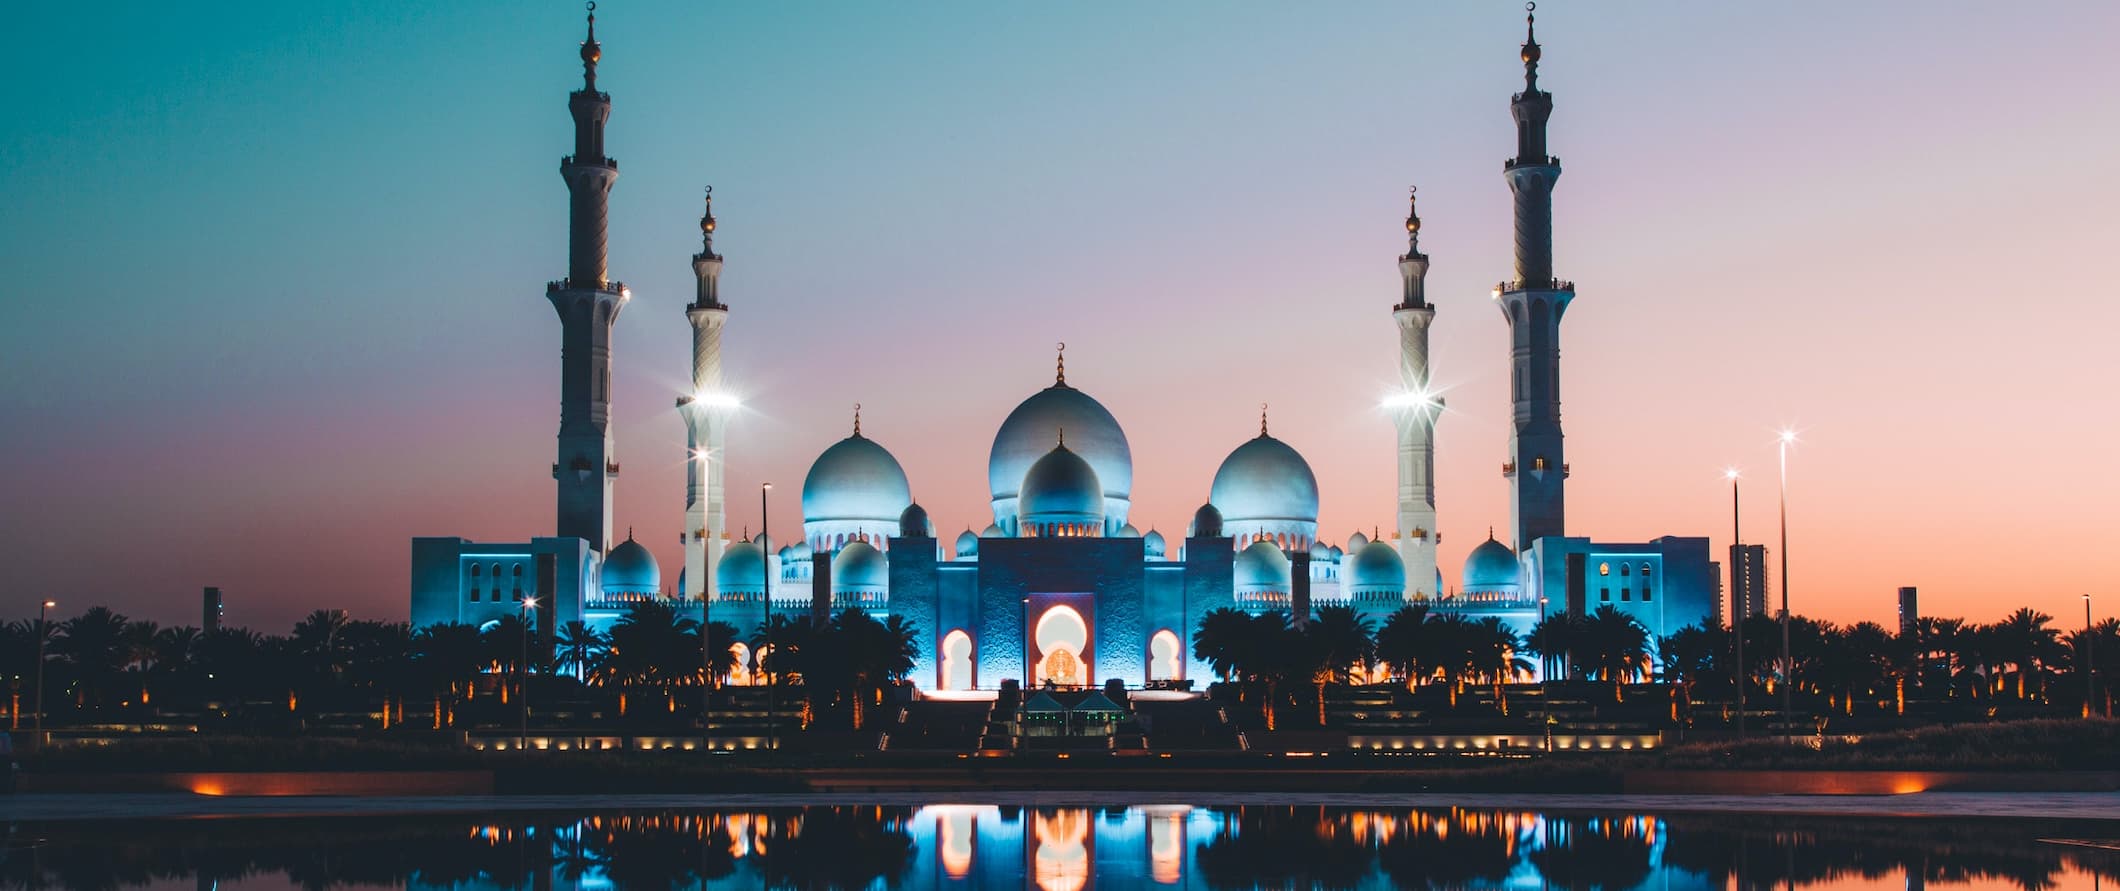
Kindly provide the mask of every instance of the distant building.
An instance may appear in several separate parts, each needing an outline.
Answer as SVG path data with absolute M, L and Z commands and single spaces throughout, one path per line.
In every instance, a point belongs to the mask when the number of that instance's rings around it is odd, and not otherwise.
M 1917 600 L 1917 588 L 1912 586 L 1898 588 L 1898 626 L 1900 635 L 1907 636 L 1913 634 L 1919 615 Z
M 1730 558 L 1729 613 L 1733 616 L 1744 618 L 1767 615 L 1768 581 L 1766 565 L 1766 549 L 1764 545 L 1732 545 Z
M 206 632 L 212 632 L 221 629 L 224 613 L 224 605 L 222 591 L 217 587 L 204 587 L 202 598 L 202 616 L 201 629 Z

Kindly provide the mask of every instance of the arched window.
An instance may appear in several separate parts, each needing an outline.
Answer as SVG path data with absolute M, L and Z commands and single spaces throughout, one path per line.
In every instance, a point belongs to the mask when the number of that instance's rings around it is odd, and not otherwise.
M 1611 568 L 1609 563 L 1600 563 L 1598 570 L 1600 576 L 1609 576 L 1610 574 Z
M 1641 575 L 1647 577 L 1651 575 L 1652 571 L 1652 563 L 1644 562 L 1641 567 Z
M 1631 576 L 1631 567 L 1623 563 L 1620 568 L 1620 573 L 1622 577 L 1626 577 Z
M 475 580 L 480 578 L 482 574 L 483 568 L 480 564 L 473 563 L 470 568 L 470 575 Z

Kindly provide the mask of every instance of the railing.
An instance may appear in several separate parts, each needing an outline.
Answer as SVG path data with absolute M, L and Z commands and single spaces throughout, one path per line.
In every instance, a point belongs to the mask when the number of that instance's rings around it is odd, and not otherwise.
M 1560 166 L 1560 158 L 1556 156 L 1547 156 L 1538 158 L 1522 159 L 1513 158 L 1505 160 L 1503 166 L 1505 171 L 1516 169 L 1520 167 L 1551 166 Z
M 562 157 L 562 167 L 573 166 L 599 166 L 606 167 L 614 171 L 618 169 L 618 163 L 615 158 L 605 157 L 599 160 L 577 162 L 575 156 L 570 155 Z
M 627 293 L 627 288 L 624 283 L 614 280 L 610 280 L 586 286 L 577 286 L 569 277 L 558 280 L 548 281 L 547 288 L 548 292 L 552 292 L 568 290 L 592 290 L 610 293 Z
M 1573 292 L 1575 287 L 1572 281 L 1556 279 L 1537 281 L 1502 281 L 1495 286 L 1493 292 L 1497 297 L 1501 294 L 1529 290 L 1548 290 Z

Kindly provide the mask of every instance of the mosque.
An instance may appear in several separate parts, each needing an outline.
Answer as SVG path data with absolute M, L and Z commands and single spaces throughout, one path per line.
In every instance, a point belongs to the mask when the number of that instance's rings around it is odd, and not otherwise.
M 1403 605 L 1500 621 L 1525 634 L 1548 613 L 1614 607 L 1638 619 L 1654 638 L 1715 617 L 1719 573 L 1705 537 L 1665 537 L 1642 543 L 1601 543 L 1565 534 L 1563 442 L 1559 408 L 1559 325 L 1576 289 L 1553 275 L 1551 193 L 1562 167 L 1545 142 L 1553 97 L 1536 83 L 1541 52 L 1527 16 L 1523 90 L 1510 99 L 1519 141 L 1503 172 L 1513 198 L 1515 271 L 1489 295 L 1510 324 L 1512 428 L 1502 473 L 1511 486 L 1508 538 L 1489 535 L 1466 559 L 1458 589 L 1446 591 L 1437 561 L 1438 519 L 1433 482 L 1435 426 L 1444 404 L 1429 388 L 1429 333 L 1437 313 L 1424 288 L 1429 259 L 1417 245 L 1422 222 L 1410 201 L 1399 298 L 1390 311 L 1400 337 L 1400 395 L 1389 403 L 1397 440 L 1397 530 L 1328 543 L 1318 535 L 1319 483 L 1300 452 L 1272 434 L 1263 410 L 1258 435 L 1231 448 L 1180 537 L 1140 528 L 1130 509 L 1133 471 L 1129 441 L 1119 420 L 1092 395 L 1069 384 L 1062 351 L 1050 385 L 1029 394 L 998 425 L 987 465 L 992 517 L 982 530 L 940 539 L 893 453 L 862 433 L 857 407 L 849 434 L 818 455 L 803 482 L 801 541 L 729 540 L 721 462 L 728 423 L 738 406 L 723 388 L 720 342 L 731 308 L 721 300 L 711 189 L 701 222 L 702 249 L 691 258 L 698 288 L 684 312 L 694 332 L 691 393 L 676 402 L 688 434 L 683 568 L 671 590 L 650 552 L 630 535 L 614 543 L 611 494 L 620 470 L 608 416 L 613 325 L 633 295 L 607 273 L 608 199 L 619 165 L 603 151 L 611 96 L 598 90 L 594 13 L 581 52 L 585 84 L 568 98 L 577 138 L 559 168 L 570 194 L 569 271 L 544 292 L 562 321 L 562 414 L 553 473 L 557 489 L 556 534 L 518 543 L 481 543 L 448 536 L 412 539 L 412 623 L 489 623 L 527 610 L 541 629 L 577 620 L 607 628 L 641 600 L 658 599 L 750 632 L 772 615 L 819 617 L 852 608 L 905 618 L 921 633 L 913 683 L 931 695 L 993 688 L 1008 680 L 1089 686 L 1117 678 L 1134 687 L 1211 679 L 1209 668 L 1189 653 L 1191 629 L 1211 610 L 1281 611 L 1306 620 L 1318 606 L 1347 605 L 1378 624 Z

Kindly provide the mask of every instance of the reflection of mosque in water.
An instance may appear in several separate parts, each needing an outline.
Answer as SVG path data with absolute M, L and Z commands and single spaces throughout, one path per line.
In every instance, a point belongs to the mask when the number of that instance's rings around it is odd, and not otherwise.
M 1566 815 L 1461 808 L 1377 809 L 1307 806 L 1153 806 L 1094 808 L 946 805 L 793 807 L 735 811 L 675 810 L 485 817 L 411 814 L 379 818 L 96 822 L 11 826 L 0 843 L 0 889 L 168 887 L 176 879 L 282 888 L 611 889 L 1036 889 L 1040 891 L 1285 888 L 1586 889 L 1677 891 L 1778 888 L 2088 888 L 2101 879 L 2120 879 L 2120 852 L 2042 844 L 2038 839 L 2081 833 L 2082 821 L 1897 820 L 1740 814 Z

